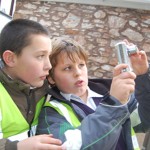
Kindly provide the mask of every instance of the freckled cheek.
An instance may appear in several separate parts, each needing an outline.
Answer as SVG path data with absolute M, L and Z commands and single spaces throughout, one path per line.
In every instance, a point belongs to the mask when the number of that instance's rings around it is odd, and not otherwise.
M 29 71 L 25 74 L 25 77 L 26 79 L 32 81 L 30 80 L 35 80 L 35 79 L 37 75 L 33 70 L 33 72 Z
M 41 67 L 42 69 L 42 66 L 41 65 L 36 63 L 31 62 L 27 62 L 29 63 L 27 64 L 22 67 L 23 70 L 31 74 L 32 74 L 32 73 L 36 75 L 37 73 L 42 71 Z
M 66 89 L 70 88 L 70 86 L 74 83 L 72 81 L 65 77 L 63 77 L 59 80 L 57 80 L 57 83 L 63 88 L 61 89 Z
M 70 81 L 66 78 L 62 78 L 60 81 L 61 84 L 64 85 L 68 85 L 68 84 Z
M 36 79 L 37 81 L 37 78 L 40 78 L 42 73 L 42 71 L 37 69 L 33 69 L 35 68 L 28 70 L 25 72 L 26 76 L 25 74 L 26 78 L 27 78 L 31 80 L 35 80 Z

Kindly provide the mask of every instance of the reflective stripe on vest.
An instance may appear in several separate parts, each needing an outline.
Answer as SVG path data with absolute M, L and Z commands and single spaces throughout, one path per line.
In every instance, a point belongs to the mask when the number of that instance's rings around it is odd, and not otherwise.
M 25 132 L 12 136 L 11 136 L 7 138 L 11 141 L 16 141 L 16 139 L 19 141 L 23 140 L 27 138 L 28 138 L 28 131 L 25 131 Z
M 53 108 L 60 114 L 65 117 L 68 122 L 74 127 L 77 127 L 81 124 L 77 117 L 74 113 L 73 109 L 67 104 L 62 102 L 61 103 L 55 100 L 47 102 L 43 105 L 45 106 L 49 106 Z M 133 128 L 131 128 L 132 141 L 134 150 L 140 150 L 137 140 L 136 135 Z
M 8 138 L 11 140 L 15 140 L 24 139 L 28 137 L 28 132 L 30 127 L 26 120 L 24 118 L 22 114 L 10 96 L 6 90 L 0 82 L 0 139 L 3 138 Z M 38 117 L 42 106 L 44 102 L 45 97 L 44 97 L 37 103 L 36 107 L 36 111 L 34 119 L 31 130 L 34 129 L 34 130 L 32 131 L 30 131 L 35 133 L 35 129 L 38 122 Z
M 73 110 L 70 106 L 65 103 L 61 102 L 60 104 L 58 101 L 54 100 L 52 101 L 46 102 L 44 106 L 49 106 L 53 108 L 60 114 L 65 117 L 68 122 L 74 127 L 78 127 L 81 123 L 80 122 L 76 116 Z
M 28 138 L 28 131 L 30 130 L 28 130 L 24 132 L 19 134 L 8 137 L 9 140 L 12 141 L 17 141 L 15 140 L 21 141 L 27 138 Z M 37 125 L 33 126 L 32 126 L 30 131 L 30 135 L 34 136 L 36 132 L 36 129 Z
M 134 150 L 140 150 L 140 148 L 137 140 L 136 135 L 133 128 L 131 126 L 131 132 L 132 138 L 132 142 Z

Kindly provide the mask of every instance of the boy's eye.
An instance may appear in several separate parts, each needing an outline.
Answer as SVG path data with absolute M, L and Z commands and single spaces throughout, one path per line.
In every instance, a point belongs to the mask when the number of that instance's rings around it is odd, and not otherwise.
M 85 67 L 85 63 L 80 63 L 79 66 L 79 68 L 84 68 Z
M 78 65 L 81 67 L 86 66 L 84 65 L 86 64 L 82 63 Z
M 40 55 L 36 57 L 39 59 L 41 59 L 46 55 Z
M 65 70 L 68 71 L 66 70 L 71 70 L 71 67 L 70 66 L 63 69 Z

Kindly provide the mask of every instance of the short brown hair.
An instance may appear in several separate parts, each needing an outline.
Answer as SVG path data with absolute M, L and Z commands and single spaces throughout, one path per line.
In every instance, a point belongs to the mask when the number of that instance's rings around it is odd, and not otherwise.
M 58 62 L 59 57 L 58 59 L 59 54 L 63 53 L 67 53 L 68 57 L 74 62 L 76 62 L 77 58 L 77 57 L 83 59 L 87 64 L 88 57 L 88 53 L 79 43 L 72 39 L 67 38 L 63 38 L 59 37 L 61 38 L 53 38 L 52 41 L 52 52 L 50 56 L 50 60 L 52 67 L 53 68 L 49 71 L 49 75 L 52 77 L 53 77 L 53 73 L 54 69 Z

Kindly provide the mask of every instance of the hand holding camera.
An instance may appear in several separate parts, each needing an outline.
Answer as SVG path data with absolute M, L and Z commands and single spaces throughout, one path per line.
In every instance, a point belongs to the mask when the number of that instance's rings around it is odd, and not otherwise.
M 137 53 L 137 46 L 135 45 L 128 45 L 124 42 L 120 42 L 115 45 L 117 57 L 118 59 L 118 63 L 121 64 L 128 64 L 129 67 L 122 70 L 122 72 L 131 71 L 132 71 L 130 60 L 130 58 L 129 58 L 131 54 L 133 54 Z
M 145 52 L 146 51 L 141 50 L 139 51 L 136 45 L 130 43 L 126 40 L 125 40 L 121 42 L 120 42 L 115 45 L 116 52 L 118 60 L 118 63 L 121 64 L 127 64 L 128 66 L 128 68 L 125 68 L 121 71 L 124 72 L 129 71 L 133 71 L 136 75 L 140 75 L 144 74 L 148 71 L 149 65 L 147 56 Z

